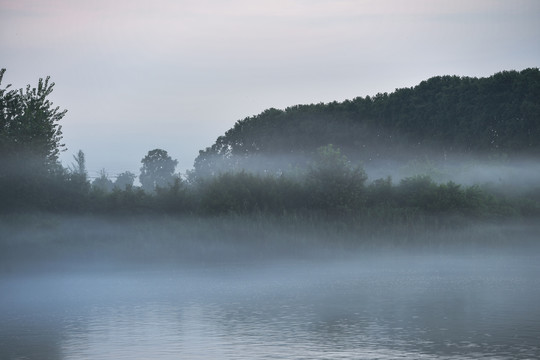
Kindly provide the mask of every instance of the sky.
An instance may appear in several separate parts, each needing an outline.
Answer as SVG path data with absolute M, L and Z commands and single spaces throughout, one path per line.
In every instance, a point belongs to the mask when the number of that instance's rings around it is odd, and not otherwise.
M 125 170 L 138 174 L 142 159 L 151 149 L 162 148 L 179 161 L 177 170 L 182 173 L 191 168 L 199 151 L 211 145 L 238 121 L 272 107 L 282 109 L 294 105 L 338 101 L 411 87 L 433 76 L 444 75 L 484 77 L 503 70 L 519 70 L 540 65 L 540 0 L 148 0 L 0 0 L 0 68 L 7 68 L 2 87 L 10 83 L 15 89 L 37 84 L 39 78 L 50 76 L 55 85 L 51 98 L 55 106 L 69 110 L 61 123 L 66 151 L 60 156 L 65 167 L 73 164 L 73 156 L 80 148 L 85 153 L 90 177 L 96 177 L 103 168 L 111 178 Z

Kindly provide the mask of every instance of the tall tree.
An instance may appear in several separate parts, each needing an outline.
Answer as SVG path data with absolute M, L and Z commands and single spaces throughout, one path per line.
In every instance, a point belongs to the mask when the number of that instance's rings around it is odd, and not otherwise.
M 143 165 L 140 170 L 141 172 L 139 177 L 143 190 L 150 192 L 154 192 L 157 186 L 162 188 L 170 186 L 174 183 L 174 174 L 178 161 L 171 158 L 165 150 L 159 149 L 155 149 L 148 152 L 148 154 L 140 161 Z
M 129 171 L 125 171 L 117 176 L 116 180 L 114 184 L 114 187 L 120 190 L 126 190 L 132 187 L 133 186 L 136 175 Z
M 39 79 L 37 87 L 32 88 L 29 84 L 25 89 L 13 90 L 10 85 L 0 88 L 0 198 L 2 202 L 0 208 L 11 209 L 26 207 L 40 207 L 50 209 L 56 207 L 63 199 L 73 197 L 65 194 L 71 187 L 59 185 L 60 181 L 67 180 L 65 171 L 58 160 L 59 153 L 63 150 L 61 126 L 57 123 L 66 115 L 66 110 L 59 111 L 48 98 L 53 91 L 54 83 L 49 82 L 49 76 L 45 80 Z M 0 69 L 0 86 L 6 70 Z
M 97 191 L 104 193 L 108 193 L 112 191 L 114 187 L 114 183 L 109 178 L 108 174 L 104 168 L 100 172 L 100 176 L 92 181 L 92 188 Z
M 83 151 L 79 150 L 77 154 L 78 155 L 73 155 L 73 158 L 76 162 L 72 165 L 71 170 L 72 174 L 75 174 L 86 179 L 87 175 L 86 164 L 85 155 Z
M 19 170 L 24 169 L 34 172 L 43 170 L 50 173 L 61 169 L 58 160 L 59 153 L 63 150 L 61 126 L 57 123 L 65 116 L 67 110 L 58 110 L 48 98 L 52 92 L 55 84 L 49 81 L 50 77 L 39 79 L 37 87 L 32 88 L 29 84 L 25 89 L 9 90 L 10 84 L 0 91 L 0 154 L 3 161 L 10 165 L 10 169 Z M 0 86 L 2 81 L 5 69 L 0 69 Z
M 69 174 L 70 184 L 74 190 L 76 192 L 80 195 L 86 194 L 90 188 L 90 184 L 88 180 L 88 176 L 86 166 L 86 161 L 84 152 L 81 150 L 79 150 L 76 155 L 73 155 L 74 163 L 70 166 L 69 170 Z

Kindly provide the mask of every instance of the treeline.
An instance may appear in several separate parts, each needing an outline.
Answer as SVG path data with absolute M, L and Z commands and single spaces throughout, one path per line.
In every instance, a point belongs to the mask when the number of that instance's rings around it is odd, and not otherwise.
M 170 173 L 167 183 L 157 184 L 149 191 L 132 183 L 120 187 L 104 176 L 91 182 L 83 175 L 73 171 L 41 184 L 36 193 L 23 197 L 16 187 L 12 187 L 13 192 L 12 201 L 2 202 L 3 212 L 26 212 L 32 210 L 101 215 L 122 215 L 155 214 L 209 216 L 234 215 L 253 215 L 287 217 L 293 219 L 354 219 L 365 222 L 367 226 L 411 224 L 429 219 L 437 222 L 471 219 L 484 219 L 488 220 L 530 218 L 540 216 L 540 192 L 536 191 L 517 197 L 509 197 L 486 187 L 474 186 L 463 186 L 452 182 L 436 183 L 427 174 L 405 178 L 395 184 L 390 177 L 370 181 L 362 168 L 354 165 L 335 147 L 328 145 L 318 150 L 314 160 L 308 167 L 281 174 L 257 174 L 244 171 L 221 173 L 215 176 L 188 181 Z M 105 181 L 109 181 L 108 186 L 102 186 Z
M 141 160 L 142 166 L 138 178 L 141 186 L 135 186 L 136 174 L 124 172 L 113 182 L 103 170 L 101 176 L 91 182 L 86 173 L 84 152 L 78 151 L 70 168 L 63 167 L 57 157 L 64 148 L 59 122 L 66 114 L 47 99 L 55 84 L 40 78 L 37 87 L 13 90 L 8 86 L 0 90 L 0 212 L 46 211 L 64 213 L 119 214 L 186 214 L 206 216 L 259 214 L 285 217 L 290 219 L 330 217 L 355 219 L 369 224 L 414 223 L 421 219 L 536 217 L 540 214 L 540 191 L 533 189 L 527 193 L 511 197 L 492 189 L 448 183 L 438 183 L 426 176 L 419 175 L 406 178 L 395 184 L 390 177 L 369 181 L 363 168 L 350 162 L 345 151 L 356 146 L 366 149 L 379 145 L 381 151 L 394 151 L 393 140 L 407 145 L 414 136 L 432 142 L 434 129 L 442 131 L 443 125 L 434 126 L 432 132 L 426 121 L 438 122 L 436 114 L 442 115 L 444 106 L 455 103 L 450 98 L 461 87 L 478 89 L 470 96 L 457 96 L 464 109 L 485 97 L 498 100 L 497 106 L 509 106 L 509 111 L 474 108 L 479 121 L 486 121 L 495 113 L 503 119 L 513 117 L 516 129 L 490 145 L 497 144 L 510 149 L 510 134 L 524 141 L 515 151 L 526 150 L 534 154 L 539 145 L 538 131 L 539 98 L 530 98 L 538 89 L 539 69 L 531 69 L 520 72 L 504 72 L 487 79 L 474 79 L 451 77 L 433 78 L 415 88 L 399 90 L 395 93 L 341 103 L 300 106 L 281 111 L 269 110 L 258 116 L 239 122 L 211 148 L 198 157 L 193 170 L 185 178 L 175 173 L 176 162 L 162 149 L 153 149 Z M 259 168 L 254 171 L 245 170 L 243 161 L 261 154 L 271 155 L 291 150 L 285 164 L 272 163 L 271 157 L 259 162 Z M 458 129 L 452 124 L 449 139 L 440 146 L 447 146 L 457 139 L 478 135 L 485 130 L 459 129 L 461 137 L 457 136 Z M 418 104 L 401 113 L 412 100 L 433 108 L 429 117 Z M 359 130 L 377 126 L 385 131 L 381 138 Z M 394 121 L 390 127 L 383 126 L 388 117 L 377 118 L 387 113 L 402 121 Z M 392 128 L 404 135 L 407 129 L 417 129 L 403 138 L 390 136 Z M 492 92 L 506 84 L 497 94 L 507 94 L 511 100 L 498 98 Z M 454 123 L 458 124 L 465 109 L 453 114 Z M 0 70 L 0 85 L 5 71 Z M 441 132 L 440 139 L 446 138 L 445 132 Z
M 202 175 L 215 174 L 232 167 L 238 168 L 253 166 L 252 157 L 266 155 L 270 161 L 256 164 L 257 170 L 277 170 L 291 162 L 302 163 L 319 147 L 332 143 L 341 149 L 349 158 L 362 161 L 367 164 L 385 159 L 407 161 L 414 157 L 429 155 L 433 159 L 468 154 L 498 156 L 502 154 L 540 156 L 540 72 L 537 67 L 521 71 L 503 71 L 486 78 L 478 78 L 451 76 L 439 76 L 431 78 L 414 87 L 398 89 L 391 93 L 384 93 L 337 102 L 293 106 L 283 110 L 269 109 L 258 115 L 240 120 L 211 146 L 200 152 L 194 164 L 195 171 Z M 275 155 L 286 156 L 285 164 Z

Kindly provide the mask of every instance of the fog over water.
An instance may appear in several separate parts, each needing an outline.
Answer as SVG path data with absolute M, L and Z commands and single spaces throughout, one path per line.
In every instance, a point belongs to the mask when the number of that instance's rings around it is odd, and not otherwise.
M 202 359 L 385 359 L 404 358 L 479 359 L 528 359 L 540 356 L 540 260 L 537 242 L 540 227 L 536 224 L 472 224 L 460 229 L 418 234 L 419 244 L 413 244 L 405 229 L 368 237 L 339 232 L 329 224 L 288 226 L 280 220 L 231 217 L 209 218 L 188 218 L 150 217 L 107 219 L 95 217 L 36 215 L 31 226 L 22 226 L 13 218 L 3 222 L 0 282 L 0 354 L 6 359 L 175 359 L 179 358 Z M 400 239 L 409 239 L 404 245 Z
M 493 212 L 488 215 L 429 216 L 407 212 L 413 218 L 401 220 L 381 217 L 315 215 L 306 210 L 301 214 L 277 214 L 268 212 L 214 216 L 151 212 L 78 215 L 39 213 L 1 214 L 0 225 L 0 359 L 288 359 L 528 359 L 540 357 L 540 224 L 534 218 L 506 216 Z M 367 190 L 374 179 L 391 177 L 396 190 L 401 180 L 417 174 L 429 175 L 437 184 L 453 181 L 464 186 L 479 184 L 495 194 L 508 194 L 513 201 L 538 193 L 540 166 L 536 160 L 497 159 L 489 161 L 442 159 L 363 163 L 351 157 L 351 164 L 361 164 L 368 174 Z M 283 164 L 297 162 L 311 167 L 310 158 L 255 158 L 237 160 L 238 170 L 249 164 L 248 171 L 275 176 L 305 177 L 301 169 Z M 370 225 L 369 218 L 380 222 Z
M 390 176 L 395 184 L 407 177 L 419 175 L 427 175 L 437 182 L 446 182 L 450 181 L 467 186 L 489 184 L 500 188 L 511 189 L 515 191 L 530 189 L 536 190 L 540 185 L 540 161 L 532 157 L 523 157 L 515 156 L 511 158 L 499 157 L 463 155 L 448 155 L 434 150 L 431 156 L 426 148 L 422 153 L 412 153 L 406 150 L 388 158 L 366 158 L 366 154 L 345 154 L 346 158 L 350 161 L 351 165 L 360 167 L 366 171 L 370 181 Z M 313 156 L 297 154 L 281 154 L 277 155 L 253 154 L 248 156 L 226 155 L 219 157 L 210 157 L 214 173 L 233 171 L 245 171 L 255 173 L 273 175 L 290 175 L 301 174 L 308 167 L 314 164 Z
M 202 1 L 0 0 L 0 43 L 2 51 L 0 105 L 0 360 L 294 359 L 301 360 L 356 359 L 540 359 L 540 199 L 539 116 L 540 1 L 318 0 Z

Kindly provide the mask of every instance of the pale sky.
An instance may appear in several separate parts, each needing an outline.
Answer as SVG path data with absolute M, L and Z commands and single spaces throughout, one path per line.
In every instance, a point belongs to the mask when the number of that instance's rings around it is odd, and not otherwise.
M 72 155 L 81 149 L 85 152 L 90 176 L 96 176 L 103 167 L 111 176 L 127 170 L 139 175 L 140 161 L 150 149 L 162 148 L 179 161 L 178 172 L 191 168 L 199 150 L 209 146 L 238 120 L 257 114 L 270 107 L 283 108 L 292 105 L 346 100 L 415 85 L 435 75 L 488 76 L 498 71 L 540 67 L 540 0 L 195 0 L 0 0 L 0 67 L 7 69 L 2 86 L 10 83 L 16 88 L 37 84 L 38 79 L 49 75 L 56 84 L 51 101 L 69 112 L 61 123 L 67 148 L 61 158 L 65 166 L 72 163 Z

